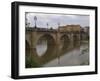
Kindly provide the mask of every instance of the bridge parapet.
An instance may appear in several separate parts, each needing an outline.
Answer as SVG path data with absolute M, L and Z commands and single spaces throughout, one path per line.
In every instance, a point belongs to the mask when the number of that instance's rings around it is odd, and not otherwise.
M 36 28 L 28 27 L 27 29 L 26 27 L 26 32 L 40 32 L 51 33 L 55 33 L 58 34 L 56 33 L 67 34 L 80 34 L 80 31 L 60 31 L 56 29 L 52 29 L 42 28 Z
M 42 28 L 38 28 L 26 27 L 26 31 L 30 31 L 43 32 L 57 32 L 57 30 L 56 29 L 52 29 Z

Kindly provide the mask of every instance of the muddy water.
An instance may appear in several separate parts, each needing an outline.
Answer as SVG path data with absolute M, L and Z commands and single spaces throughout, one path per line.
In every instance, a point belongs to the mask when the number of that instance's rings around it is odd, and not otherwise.
M 69 66 L 82 65 L 89 65 L 89 49 L 88 44 L 81 44 L 81 46 L 73 49 L 74 50 L 72 50 L 68 52 L 67 52 L 58 58 L 58 57 L 55 59 L 54 59 L 43 65 L 43 67 L 48 67 L 61 66 Z M 47 49 L 47 45 L 45 44 L 40 44 L 42 45 L 37 45 L 37 52 L 39 56 L 42 56 L 45 52 Z

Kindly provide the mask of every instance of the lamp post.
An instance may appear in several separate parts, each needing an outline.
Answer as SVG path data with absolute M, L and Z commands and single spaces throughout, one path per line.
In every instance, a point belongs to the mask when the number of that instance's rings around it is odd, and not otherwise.
M 60 23 L 58 21 L 58 30 L 59 32 Z
M 34 16 L 35 25 L 35 29 L 37 27 L 36 24 L 37 18 L 38 17 Z
M 49 24 L 47 22 L 47 31 L 48 29 Z
M 60 24 L 58 21 L 58 26 L 59 28 Z
M 47 22 L 47 30 L 49 25 Z

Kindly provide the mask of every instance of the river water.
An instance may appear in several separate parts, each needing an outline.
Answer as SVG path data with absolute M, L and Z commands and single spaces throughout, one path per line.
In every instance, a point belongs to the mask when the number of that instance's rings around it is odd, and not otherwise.
M 58 58 L 58 57 L 54 59 L 43 65 L 43 67 L 48 67 L 61 66 L 69 66 L 82 65 L 89 65 L 89 48 L 88 44 L 81 44 L 81 46 L 73 49 L 71 51 L 67 52 Z M 40 57 L 44 54 L 47 49 L 47 45 L 43 44 L 45 45 L 37 45 L 37 51 L 39 57 L 40 55 Z

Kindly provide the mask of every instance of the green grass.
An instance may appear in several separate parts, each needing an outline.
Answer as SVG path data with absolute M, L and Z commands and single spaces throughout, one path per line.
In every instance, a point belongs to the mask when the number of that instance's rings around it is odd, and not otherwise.
M 40 65 L 39 64 L 35 62 L 34 58 L 30 57 L 26 57 L 26 68 L 31 68 L 36 67 L 40 67 Z

